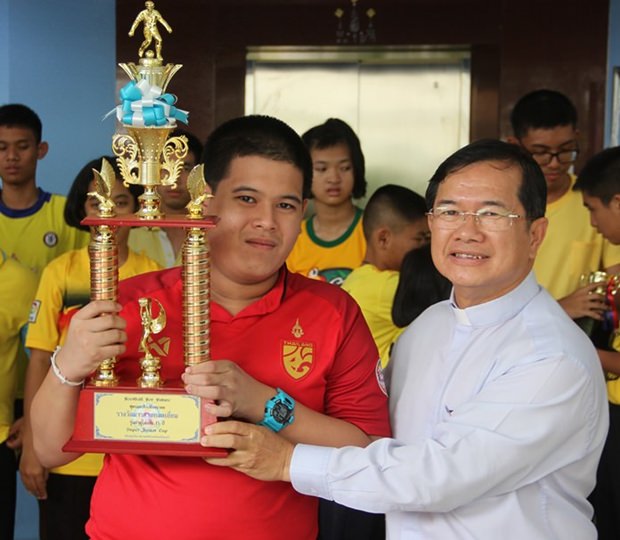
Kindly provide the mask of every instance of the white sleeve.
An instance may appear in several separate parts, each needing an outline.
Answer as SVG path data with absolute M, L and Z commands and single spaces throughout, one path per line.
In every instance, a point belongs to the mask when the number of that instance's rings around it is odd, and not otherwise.
M 593 380 L 580 363 L 564 357 L 545 359 L 513 369 L 487 384 L 468 402 L 462 404 L 434 426 L 430 437 L 403 443 L 393 439 L 381 439 L 364 448 L 347 447 L 339 449 L 300 446 L 296 448 L 291 465 L 291 478 L 295 489 L 303 493 L 333 500 L 350 507 L 372 512 L 408 511 L 443 512 L 462 506 L 482 497 L 491 497 L 519 489 L 568 466 L 571 486 L 578 485 L 581 493 L 587 491 L 593 465 L 606 434 L 605 399 L 601 392 L 602 381 Z

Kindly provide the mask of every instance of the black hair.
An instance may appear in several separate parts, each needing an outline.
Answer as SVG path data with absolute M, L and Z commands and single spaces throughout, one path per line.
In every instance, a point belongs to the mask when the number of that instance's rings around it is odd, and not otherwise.
M 112 166 L 117 177 L 120 178 L 120 173 L 117 165 L 116 160 L 113 156 L 102 156 L 88 162 L 77 174 L 68 193 L 64 210 L 64 217 L 67 224 L 78 229 L 88 231 L 90 227 L 80 224 L 86 215 L 85 210 L 85 204 L 88 198 L 89 186 L 94 177 L 93 169 L 100 170 L 101 168 L 102 159 L 106 159 Z M 140 185 L 130 184 L 128 188 L 134 200 L 134 205 L 137 210 L 138 207 L 138 197 L 143 193 L 143 189 Z
M 409 224 L 424 218 L 427 209 L 425 200 L 422 196 L 408 188 L 399 185 L 387 184 L 378 188 L 369 199 L 364 210 L 363 219 L 363 231 L 367 240 L 371 237 L 372 233 L 379 227 L 387 225 L 391 228 L 400 228 L 400 225 Z
M 553 90 L 541 89 L 529 93 L 518 100 L 511 113 L 510 119 L 514 135 L 519 139 L 523 138 L 530 129 L 550 129 L 560 126 L 571 126 L 575 128 L 577 124 L 577 112 L 575 106 L 564 94 Z
M 30 108 L 21 104 L 8 104 L 0 107 L 0 126 L 11 127 L 20 127 L 28 129 L 33 132 L 37 145 L 42 141 L 42 124 L 38 115 Z
M 483 139 L 472 143 L 458 150 L 441 163 L 430 180 L 426 192 L 426 201 L 428 208 L 433 208 L 439 185 L 449 175 L 475 163 L 495 161 L 505 162 L 507 166 L 516 166 L 521 172 L 521 183 L 518 189 L 518 197 L 525 210 L 526 218 L 531 221 L 545 216 L 547 188 L 543 172 L 540 167 L 527 151 L 518 145 L 512 144 L 495 139 Z
M 573 188 L 575 190 L 582 191 L 591 196 L 599 198 L 603 204 L 608 205 L 609 203 L 616 194 L 620 194 L 620 147 L 617 146 L 604 150 L 590 158 L 581 171 Z
M 406 327 L 426 309 L 437 302 L 449 298 L 452 286 L 449 280 L 439 273 L 432 260 L 430 245 L 426 245 L 412 250 L 405 255 L 400 269 L 399 280 L 392 307 L 392 321 L 398 327 Z
M 179 128 L 177 128 L 172 132 L 171 136 L 185 136 L 187 139 L 188 149 L 194 156 L 196 164 L 199 163 L 202 156 L 203 150 L 203 145 L 199 138 L 195 135 L 189 132 Z
M 345 144 L 348 148 L 350 153 L 353 170 L 354 182 L 352 194 L 353 198 L 358 199 L 365 196 L 367 187 L 367 182 L 365 176 L 365 161 L 361 146 L 359 139 L 351 127 L 345 122 L 336 118 L 329 118 L 326 122 L 311 128 L 301 136 L 309 151 L 315 149 L 325 149 L 340 144 Z
M 311 193 L 312 167 L 309 153 L 298 134 L 289 126 L 281 120 L 272 117 L 259 115 L 250 115 L 229 120 L 214 130 L 207 139 L 201 161 L 204 165 L 205 179 L 215 194 L 220 181 L 227 176 L 233 158 L 248 156 L 258 156 L 277 161 L 289 163 L 299 170 L 303 176 L 303 197 L 308 199 Z

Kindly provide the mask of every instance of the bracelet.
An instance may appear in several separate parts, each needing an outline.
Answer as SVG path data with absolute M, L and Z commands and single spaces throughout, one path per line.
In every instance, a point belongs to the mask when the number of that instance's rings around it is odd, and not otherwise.
M 61 383 L 70 386 L 81 386 L 85 383 L 85 378 L 78 382 L 67 379 L 62 373 L 56 363 L 56 357 L 58 353 L 61 349 L 61 346 L 57 346 L 52 355 L 50 359 L 52 370 L 55 376 L 59 379 Z

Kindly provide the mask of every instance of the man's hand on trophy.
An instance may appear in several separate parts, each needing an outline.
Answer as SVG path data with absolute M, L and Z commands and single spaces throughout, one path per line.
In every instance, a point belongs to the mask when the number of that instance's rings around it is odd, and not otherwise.
M 266 481 L 290 481 L 289 468 L 295 445 L 267 428 L 243 422 L 233 421 L 213 423 L 205 428 L 205 435 L 201 440 L 202 446 L 232 449 L 228 456 L 221 458 L 204 458 L 207 463 L 218 466 L 227 466 L 254 478 Z
M 206 406 L 207 412 L 221 418 L 235 417 L 240 418 L 253 422 L 258 422 L 263 419 L 265 402 L 273 396 L 276 390 L 258 381 L 249 375 L 234 362 L 227 360 L 212 360 L 187 367 L 182 375 L 182 379 L 186 386 L 186 391 L 191 394 L 196 395 L 215 402 Z
M 91 302 L 81 309 L 72 317 L 65 344 L 57 355 L 56 362 L 63 375 L 68 379 L 74 381 L 83 379 L 95 370 L 103 360 L 120 354 L 125 351 L 125 343 L 127 336 L 125 331 L 126 321 L 118 315 L 123 306 L 113 301 L 100 300 Z
M 605 296 L 595 291 L 600 287 L 601 283 L 592 283 L 578 289 L 570 295 L 558 301 L 570 317 L 574 319 L 582 317 L 589 317 L 598 320 L 603 320 L 603 314 L 607 308 Z

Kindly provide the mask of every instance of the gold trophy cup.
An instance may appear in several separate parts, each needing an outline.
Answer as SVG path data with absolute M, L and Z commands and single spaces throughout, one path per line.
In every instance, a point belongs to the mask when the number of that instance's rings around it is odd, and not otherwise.
M 168 219 L 160 212 L 157 185 L 173 185 L 179 177 L 188 148 L 185 137 L 170 137 L 176 120 L 187 114 L 175 108 L 173 98 L 161 93 L 181 66 L 169 64 L 164 67 L 161 55 L 161 37 L 157 31 L 157 22 L 172 31 L 151 2 L 146 2 L 146 7 L 135 20 L 130 35 L 140 23 L 144 24 L 144 40 L 139 52 L 140 64 L 120 64 L 132 80 L 121 92 L 122 104 L 116 108 L 117 117 L 124 127 L 125 133 L 114 134 L 112 146 L 124 183 L 144 186 L 144 193 L 139 199 L 139 209 L 134 217 L 116 218 L 110 194 L 115 177 L 111 165 L 104 162 L 100 171 L 95 171 L 97 190 L 91 194 L 99 200 L 99 217 L 82 220 L 92 228 L 89 252 L 91 260 L 91 299 L 118 300 L 118 257 L 114 231 L 120 226 L 143 226 L 156 223 L 158 227 L 178 227 L 186 229 L 186 238 L 182 249 L 183 319 L 183 358 L 185 366 L 210 360 L 210 317 L 209 308 L 210 288 L 208 230 L 216 225 L 218 218 L 202 214 L 208 194 L 202 165 L 195 167 L 188 177 L 188 187 L 191 197 L 186 218 Z M 165 381 L 160 374 L 162 362 L 150 345 L 152 336 L 162 332 L 166 326 L 166 312 L 158 299 L 142 297 L 137 300 L 142 329 L 139 347 L 141 375 L 128 381 L 115 372 L 116 358 L 106 359 L 80 393 L 74 433 L 63 449 L 67 451 L 189 456 L 222 456 L 225 450 L 201 447 L 199 442 L 205 426 L 217 420 L 206 412 L 204 400 L 186 392 L 180 377 Z M 156 53 L 147 48 L 155 41 Z

